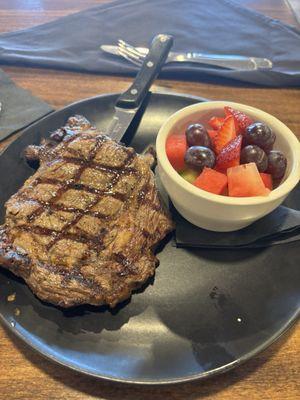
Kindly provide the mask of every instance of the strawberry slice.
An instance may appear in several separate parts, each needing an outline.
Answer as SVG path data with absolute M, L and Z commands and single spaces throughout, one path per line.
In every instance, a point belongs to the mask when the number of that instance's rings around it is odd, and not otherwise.
M 231 114 L 225 118 L 225 119 L 222 126 L 221 127 L 218 132 L 218 134 L 214 141 L 214 145 L 216 153 L 219 154 L 224 147 L 233 139 L 236 137 L 236 133 L 235 126 L 234 118 Z
M 213 129 L 208 129 L 207 132 L 212 142 L 213 144 L 218 134 L 218 131 Z
M 225 118 L 213 116 L 208 122 L 209 124 L 212 128 L 217 130 L 221 128 L 221 127 L 224 122 L 224 120 Z
M 228 106 L 225 106 L 224 109 L 226 116 L 233 116 L 234 118 L 236 130 L 236 134 L 244 134 L 246 128 L 253 123 L 252 119 L 242 112 L 234 109 Z
M 242 135 L 239 135 L 228 143 L 221 151 L 217 157 L 216 167 L 216 171 L 217 170 L 221 172 L 226 172 L 227 169 L 231 167 L 238 166 L 240 163 L 240 156 L 242 141 Z

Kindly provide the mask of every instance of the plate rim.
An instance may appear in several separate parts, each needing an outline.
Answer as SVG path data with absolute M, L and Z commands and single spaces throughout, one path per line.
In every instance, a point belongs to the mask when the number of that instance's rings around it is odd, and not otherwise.
M 2 156 L 9 148 L 16 141 L 29 129 L 33 128 L 36 125 L 48 118 L 54 114 L 59 112 L 65 109 L 85 102 L 102 98 L 110 96 L 118 96 L 122 94 L 122 92 L 114 92 L 110 93 L 105 93 L 98 95 L 93 96 L 73 102 L 62 107 L 58 109 L 51 111 L 37 120 L 33 121 L 32 123 L 17 131 L 12 133 L 11 136 L 16 135 L 9 144 L 0 151 L 0 156 Z M 182 97 L 188 99 L 193 99 L 199 101 L 209 101 L 211 100 L 200 96 L 190 95 L 187 93 L 156 91 L 150 91 L 151 95 L 162 95 L 176 97 Z
M 79 372 L 87 376 L 91 376 L 95 378 L 107 381 L 131 385 L 152 386 L 172 385 L 177 384 L 203 380 L 209 377 L 222 374 L 242 364 L 263 351 L 283 336 L 297 321 L 300 315 L 300 309 L 299 307 L 280 329 L 257 347 L 235 360 L 220 367 L 208 371 L 190 375 L 184 377 L 156 380 L 147 380 L 118 378 L 113 376 L 94 373 L 83 368 L 77 367 L 66 361 L 63 361 L 36 346 L 33 341 L 28 338 L 17 329 L 18 322 L 13 326 L 7 317 L 6 319 L 0 311 L 0 320 L 6 329 L 11 332 L 27 346 L 34 351 L 38 353 L 46 359 L 52 362 L 56 363 L 73 371 Z M 8 149 L 29 129 L 31 129 L 46 119 L 61 111 L 76 105 L 90 101 L 107 97 L 120 95 L 119 91 L 111 93 L 106 93 L 90 97 L 73 102 L 46 115 L 31 124 L 21 131 L 21 135 L 16 137 L 0 154 L 2 157 Z M 209 101 L 209 99 L 185 93 L 171 92 L 166 92 L 154 91 L 150 95 L 159 95 L 175 97 L 181 97 L 185 99 L 190 99 L 198 101 Z
M 28 339 L 19 331 L 15 329 L 16 325 L 12 326 L 3 316 L 0 312 L 0 319 L 6 328 L 22 341 L 33 350 L 51 362 L 56 363 L 73 371 L 82 373 L 82 374 L 106 381 L 138 386 L 153 386 L 172 385 L 191 382 L 201 380 L 201 381 L 213 376 L 217 376 L 243 364 L 247 361 L 266 349 L 278 340 L 291 328 L 295 325 L 300 315 L 300 309 L 298 308 L 292 317 L 288 320 L 284 326 L 272 336 L 258 347 L 236 360 L 222 366 L 206 372 L 190 375 L 183 378 L 179 378 L 156 380 L 136 380 L 118 378 L 107 375 L 100 375 L 74 366 L 70 363 L 61 361 L 55 357 L 37 348 L 32 341 Z

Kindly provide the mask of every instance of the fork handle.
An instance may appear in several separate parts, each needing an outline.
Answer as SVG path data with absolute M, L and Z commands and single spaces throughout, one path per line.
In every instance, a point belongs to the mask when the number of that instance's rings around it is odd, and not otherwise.
M 136 108 L 140 106 L 150 87 L 157 76 L 166 60 L 173 43 L 173 37 L 169 35 L 161 34 L 155 36 L 152 42 L 148 53 L 134 81 L 127 91 L 124 92 L 118 99 L 116 103 L 117 107 L 129 109 Z

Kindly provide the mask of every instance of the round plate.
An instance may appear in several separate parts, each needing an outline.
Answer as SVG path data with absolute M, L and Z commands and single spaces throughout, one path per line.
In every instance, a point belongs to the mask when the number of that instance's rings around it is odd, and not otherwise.
M 161 246 L 158 256 L 160 263 L 154 279 L 149 282 L 130 299 L 113 310 L 86 306 L 70 310 L 63 310 L 39 301 L 21 280 L 2 269 L 0 275 L 0 311 L 2 321 L 27 344 L 54 361 L 84 373 L 109 380 L 135 383 L 156 384 L 182 382 L 206 377 L 229 369 L 248 359 L 277 339 L 295 320 L 299 311 L 300 254 L 299 243 L 294 243 L 262 249 L 238 250 L 197 250 L 177 249 L 170 241 Z M 112 118 L 113 108 L 117 95 L 107 95 L 81 101 L 51 114 L 27 129 L 0 157 L 0 171 L 6 171 L 0 175 L 0 199 L 2 220 L 4 202 L 14 193 L 32 172 L 20 156 L 25 146 L 31 143 L 37 143 L 55 129 L 63 125 L 68 117 L 77 113 L 81 113 L 100 128 L 105 128 Z M 204 100 L 199 98 L 165 94 L 153 94 L 148 97 L 147 109 L 142 112 L 132 130 L 138 129 L 131 143 L 138 151 L 142 151 L 149 143 L 153 143 L 159 128 L 167 117 L 180 108 Z M 14 302 L 8 302 L 7 297 L 12 293 L 16 294 Z

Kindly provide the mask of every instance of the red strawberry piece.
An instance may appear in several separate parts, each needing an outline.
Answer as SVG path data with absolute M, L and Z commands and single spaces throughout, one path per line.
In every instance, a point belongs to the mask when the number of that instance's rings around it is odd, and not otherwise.
M 218 131 L 213 129 L 208 129 L 207 132 L 212 142 L 213 144 L 218 134 Z
M 171 164 L 176 171 L 182 171 L 185 167 L 184 157 L 187 149 L 186 135 L 177 135 L 173 134 L 168 137 L 166 143 L 166 153 L 169 160 Z
M 214 145 L 216 153 L 219 154 L 224 147 L 233 139 L 236 137 L 236 133 L 234 120 L 233 116 L 229 115 L 231 116 L 226 117 L 223 124 L 220 129 L 219 128 L 218 134 L 214 141 Z
M 223 123 L 225 118 L 213 116 L 209 121 L 208 124 L 209 122 L 209 124 L 212 128 L 217 130 L 220 129 Z
M 216 194 L 223 194 L 225 190 L 226 188 L 227 190 L 227 176 L 222 173 L 218 172 L 213 169 L 205 167 L 202 172 L 197 178 L 194 183 L 194 185 L 203 190 Z
M 244 134 L 246 128 L 253 123 L 252 119 L 242 112 L 234 109 L 228 106 L 225 106 L 224 109 L 226 116 L 232 115 L 234 118 L 236 130 L 236 134 Z
M 221 151 L 217 157 L 216 165 L 216 169 L 219 171 L 226 171 L 227 169 L 228 168 L 236 166 L 240 164 L 240 157 L 242 141 L 242 135 L 239 135 L 228 143 Z
M 273 185 L 272 178 L 271 174 L 265 173 L 260 173 L 260 175 L 266 188 L 271 190 L 273 189 Z

